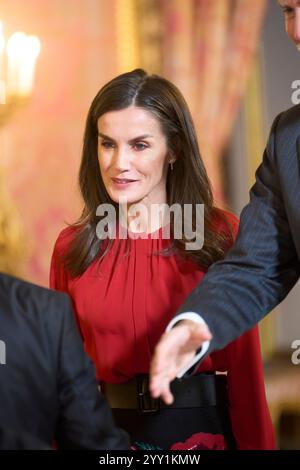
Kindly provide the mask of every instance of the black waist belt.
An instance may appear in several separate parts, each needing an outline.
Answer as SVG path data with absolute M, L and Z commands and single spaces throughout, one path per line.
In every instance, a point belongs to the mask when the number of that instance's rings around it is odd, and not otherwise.
M 194 408 L 212 406 L 223 406 L 227 404 L 227 377 L 223 374 L 207 374 L 203 373 L 181 379 L 175 379 L 171 385 L 171 390 L 174 396 L 174 403 L 171 405 L 166 405 L 162 400 L 152 398 L 149 391 L 149 377 L 146 373 L 137 375 L 128 382 L 118 384 L 100 383 L 100 387 L 112 408 L 125 409 L 135 409 L 144 412 L 154 412 L 164 408 Z

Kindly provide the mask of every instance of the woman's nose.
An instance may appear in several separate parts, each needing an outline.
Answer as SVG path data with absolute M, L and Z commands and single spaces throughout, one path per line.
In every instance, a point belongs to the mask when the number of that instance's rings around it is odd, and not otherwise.
M 130 153 L 127 149 L 123 148 L 118 148 L 115 150 L 114 159 L 114 165 L 118 170 L 123 171 L 128 170 L 130 169 L 131 159 Z

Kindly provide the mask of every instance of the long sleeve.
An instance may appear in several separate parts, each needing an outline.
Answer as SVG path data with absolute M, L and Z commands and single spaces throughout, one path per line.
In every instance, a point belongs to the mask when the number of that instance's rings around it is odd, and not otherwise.
M 233 432 L 237 445 L 238 449 L 247 450 L 269 450 L 275 448 L 275 441 L 273 428 L 269 411 L 266 399 L 261 358 L 258 327 L 255 327 L 230 344 L 225 349 L 212 355 L 215 356 L 214 363 L 217 370 L 221 362 L 226 362 L 228 384 L 229 406 L 230 413 Z
M 62 257 L 65 253 L 68 241 L 70 229 L 68 228 L 61 232 L 55 244 L 51 260 L 50 271 L 50 280 L 49 285 L 52 289 L 64 292 L 68 292 L 67 275 L 62 262 Z
M 297 159 L 296 138 L 299 131 L 299 108 L 291 116 L 284 119 L 280 116 L 275 120 L 263 161 L 256 174 L 256 182 L 250 193 L 250 202 L 243 211 L 241 215 L 239 231 L 236 242 L 223 261 L 217 262 L 211 267 L 201 283 L 196 287 L 176 314 L 188 311 L 198 313 L 208 325 L 213 335 L 208 352 L 221 348 L 256 324 L 285 297 L 299 278 L 299 261 L 292 235 L 289 221 L 287 216 L 281 176 L 283 174 L 293 176 L 298 169 L 290 165 Z M 278 170 L 279 160 L 281 166 Z
M 84 351 L 82 341 L 78 333 L 69 301 L 66 300 L 62 317 L 60 344 L 58 389 L 60 408 L 59 419 L 57 427 L 57 440 L 58 446 L 67 449 L 126 449 L 129 445 L 127 434 L 115 426 L 111 411 L 106 401 L 98 390 L 95 375 L 95 370 Z

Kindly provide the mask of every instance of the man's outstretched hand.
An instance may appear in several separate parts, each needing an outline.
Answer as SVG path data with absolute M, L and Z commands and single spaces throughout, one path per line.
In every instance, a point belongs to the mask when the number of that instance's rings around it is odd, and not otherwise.
M 183 320 L 176 326 L 162 336 L 155 350 L 150 369 L 150 390 L 153 397 L 156 398 L 161 397 L 166 404 L 172 404 L 174 399 L 170 389 L 170 384 L 183 369 L 189 365 L 194 357 L 198 349 L 202 346 L 205 341 L 213 339 L 207 326 L 203 324 L 199 324 L 190 320 Z

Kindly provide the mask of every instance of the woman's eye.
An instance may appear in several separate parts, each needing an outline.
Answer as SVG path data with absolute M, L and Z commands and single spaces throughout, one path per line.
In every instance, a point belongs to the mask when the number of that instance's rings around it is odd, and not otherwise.
M 101 146 L 107 149 L 112 148 L 113 148 L 114 144 L 111 142 L 106 141 L 102 141 L 101 144 Z
M 288 15 L 292 15 L 294 13 L 294 9 L 290 7 L 284 7 L 283 10 L 284 14 L 290 16 Z
M 141 142 L 139 143 L 140 142 L 134 144 L 134 148 L 139 151 L 143 150 L 147 148 L 149 148 L 147 147 L 149 146 L 144 143 Z
M 138 142 L 132 145 L 132 146 L 135 150 L 140 151 L 141 151 L 147 148 L 148 146 L 147 144 L 140 142 Z M 115 145 L 113 142 L 107 141 L 102 141 L 100 144 L 103 148 L 107 149 L 111 149 L 115 147 Z

